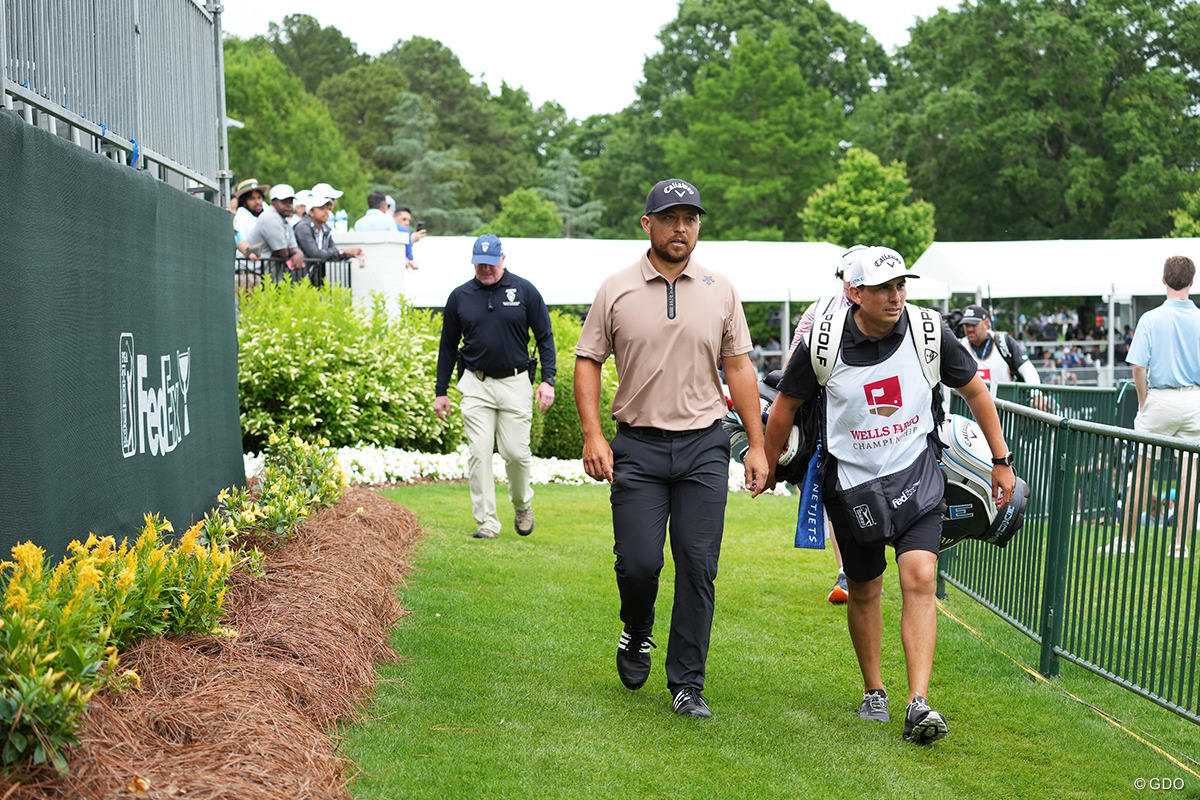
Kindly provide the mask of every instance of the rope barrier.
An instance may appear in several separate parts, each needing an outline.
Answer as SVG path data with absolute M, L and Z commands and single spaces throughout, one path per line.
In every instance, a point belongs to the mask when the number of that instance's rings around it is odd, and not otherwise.
M 1111 714 L 1096 706 L 1085 701 L 1047 679 L 1037 671 L 1022 663 L 1016 658 L 992 644 L 976 629 L 950 612 L 940 600 L 935 600 L 938 610 L 944 615 L 960 625 L 987 646 L 1004 656 L 1025 672 L 1069 698 L 1091 709 L 1117 728 L 1158 753 L 1189 774 L 1200 779 L 1200 773 L 1190 767 L 1174 756 L 1131 729 Z M 1200 764 L 1186 755 L 1189 761 L 1200 766 Z

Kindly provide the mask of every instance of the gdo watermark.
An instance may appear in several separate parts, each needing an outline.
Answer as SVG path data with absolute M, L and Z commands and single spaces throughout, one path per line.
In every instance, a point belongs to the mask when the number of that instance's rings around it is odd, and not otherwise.
M 1140 790 L 1144 789 L 1159 790 L 1181 790 L 1185 788 L 1185 782 L 1183 778 L 1179 777 L 1154 777 L 1149 779 L 1141 778 L 1134 779 L 1134 788 Z

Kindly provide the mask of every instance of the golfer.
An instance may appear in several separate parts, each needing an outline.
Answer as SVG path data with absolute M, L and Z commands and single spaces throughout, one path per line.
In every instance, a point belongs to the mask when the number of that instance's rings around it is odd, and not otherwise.
M 729 279 L 692 260 L 704 211 L 698 190 L 685 180 L 673 179 L 658 182 L 648 194 L 641 223 L 651 246 L 636 263 L 610 276 L 601 286 L 587 316 L 576 350 L 575 393 L 584 438 L 583 465 L 589 477 L 611 482 L 615 567 L 623 629 L 617 647 L 617 671 L 626 688 L 638 690 L 649 678 L 656 599 L 668 524 L 675 567 L 675 590 L 665 668 L 676 714 L 710 718 L 710 708 L 702 694 L 715 602 L 715 580 L 722 537 L 730 455 L 729 438 L 719 423 L 727 410 L 719 374 L 722 367 L 736 409 L 746 420 L 760 417 L 756 375 L 748 355 L 753 348 L 739 298 Z M 619 428 L 611 444 L 602 435 L 599 412 L 601 366 L 610 355 L 614 356 L 619 382 L 612 409 Z M 748 426 L 749 448 L 745 461 L 747 487 L 759 485 L 767 476 L 760 426 Z

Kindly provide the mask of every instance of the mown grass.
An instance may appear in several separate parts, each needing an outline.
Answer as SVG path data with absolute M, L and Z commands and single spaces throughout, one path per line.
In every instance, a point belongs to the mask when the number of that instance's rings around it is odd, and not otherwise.
M 893 564 L 884 583 L 884 676 L 892 696 L 892 723 L 865 723 L 855 715 L 862 689 L 841 608 L 824 602 L 834 574 L 832 553 L 792 549 L 795 498 L 730 496 L 706 689 L 715 717 L 706 721 L 673 716 L 662 670 L 673 582 L 669 555 L 660 591 L 654 670 L 647 685 L 635 693 L 624 689 L 614 672 L 615 643 L 620 631 L 606 487 L 537 487 L 537 531 L 525 539 L 506 529 L 496 541 L 475 540 L 465 485 L 423 485 L 386 490 L 385 496 L 414 510 L 426 531 L 401 596 L 409 615 L 399 623 L 393 643 L 405 660 L 385 666 L 368 721 L 344 728 L 346 754 L 361 771 L 352 789 L 357 798 L 823 797 L 828 798 L 1084 798 L 1158 795 L 1135 789 L 1135 779 L 1183 778 L 1186 788 L 1169 796 L 1200 796 L 1200 780 L 1065 694 L 1062 688 L 1124 720 L 1142 736 L 1186 760 L 1200 756 L 1200 728 L 1070 664 L 1055 686 L 1033 679 L 1008 657 L 1036 666 L 1037 646 L 953 588 L 945 607 L 981 633 L 987 644 L 956 620 L 941 617 L 931 700 L 948 717 L 951 737 L 927 749 L 901 741 L 905 678 L 899 635 L 900 594 Z

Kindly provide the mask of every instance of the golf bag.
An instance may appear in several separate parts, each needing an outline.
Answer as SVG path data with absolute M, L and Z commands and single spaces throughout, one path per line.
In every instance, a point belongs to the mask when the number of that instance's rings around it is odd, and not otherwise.
M 817 443 L 819 419 L 817 402 L 806 403 L 797 414 L 785 449 L 777 462 L 776 475 L 777 480 L 797 484 L 801 483 Z M 744 426 L 736 411 L 730 410 L 722 420 L 722 426 L 729 432 L 732 458 L 740 464 L 744 463 L 744 458 L 749 446 Z M 774 370 L 758 382 L 762 424 L 765 425 L 772 404 L 778 394 L 777 385 L 783 374 L 783 370 Z
M 1013 496 L 1001 511 L 997 509 L 992 498 L 991 473 L 991 452 L 977 423 L 962 415 L 950 415 L 939 427 L 938 434 L 945 446 L 940 465 L 946 479 L 945 497 L 947 508 L 944 519 L 940 549 L 945 550 L 966 539 L 975 539 L 1003 548 L 1022 525 L 1030 487 L 1018 476 Z

